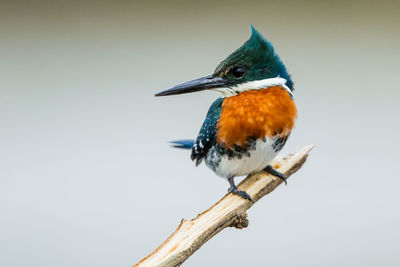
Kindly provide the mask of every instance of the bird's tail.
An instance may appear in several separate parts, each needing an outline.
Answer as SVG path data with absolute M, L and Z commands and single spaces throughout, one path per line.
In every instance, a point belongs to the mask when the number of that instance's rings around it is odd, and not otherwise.
M 171 143 L 173 147 L 177 148 L 186 149 L 192 149 L 192 148 L 194 144 L 194 140 L 177 140 L 175 141 L 170 141 L 170 143 Z

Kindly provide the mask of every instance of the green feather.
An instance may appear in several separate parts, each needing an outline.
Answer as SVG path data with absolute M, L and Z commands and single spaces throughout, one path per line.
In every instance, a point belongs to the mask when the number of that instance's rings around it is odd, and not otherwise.
M 271 43 L 268 41 L 251 25 L 251 29 L 252 33 L 249 39 L 239 48 L 232 53 L 218 65 L 213 74 L 214 77 L 223 77 L 223 78 L 231 81 L 233 85 L 235 85 L 251 81 L 260 80 L 278 77 L 285 78 L 287 81 L 286 85 L 293 90 L 293 84 L 284 64 L 276 53 Z M 232 72 L 237 67 L 243 68 L 245 72 L 243 76 L 239 78 L 235 77 Z

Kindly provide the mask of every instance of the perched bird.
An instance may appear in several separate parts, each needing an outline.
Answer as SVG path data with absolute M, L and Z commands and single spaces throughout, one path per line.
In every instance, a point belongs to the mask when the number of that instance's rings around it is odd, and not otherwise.
M 206 165 L 218 175 L 227 179 L 230 184 L 229 192 L 236 194 L 248 200 L 253 201 L 245 191 L 239 191 L 234 182 L 234 177 L 246 175 L 264 170 L 286 181 L 285 175 L 277 171 L 269 164 L 285 144 L 294 126 L 297 115 L 297 110 L 293 98 L 294 86 L 286 68 L 272 46 L 255 28 L 251 25 L 252 36 L 239 48 L 231 54 L 217 66 L 213 74 L 177 85 L 169 89 L 156 94 L 156 96 L 174 95 L 205 90 L 215 90 L 222 93 L 223 97 L 216 99 L 210 107 L 196 140 L 181 140 L 172 142 L 175 147 L 192 150 L 191 159 L 198 165 L 204 160 Z

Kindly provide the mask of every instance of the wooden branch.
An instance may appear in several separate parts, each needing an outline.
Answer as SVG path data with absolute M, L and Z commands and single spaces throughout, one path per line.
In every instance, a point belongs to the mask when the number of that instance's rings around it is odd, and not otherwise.
M 140 267 L 149 266 L 179 266 L 196 251 L 207 241 L 226 227 L 235 227 L 241 229 L 248 226 L 248 221 L 246 211 L 254 204 L 249 201 L 231 193 L 228 193 L 220 200 L 210 208 L 191 220 L 182 219 L 181 223 L 172 235 L 153 252 L 134 266 Z M 274 190 L 278 185 L 282 183 L 282 180 L 264 172 L 260 172 L 249 176 L 240 183 L 238 187 L 242 190 L 245 190 L 252 198 L 256 202 L 264 196 Z M 306 160 L 309 153 L 313 147 L 313 145 L 305 147 L 296 153 L 282 159 L 274 159 L 272 165 L 279 171 L 283 173 L 288 177 L 300 169 Z

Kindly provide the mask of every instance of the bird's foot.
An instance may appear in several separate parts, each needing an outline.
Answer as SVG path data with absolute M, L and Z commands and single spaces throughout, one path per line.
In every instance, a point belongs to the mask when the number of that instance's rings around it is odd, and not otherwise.
M 285 185 L 287 185 L 287 178 L 284 174 L 279 172 L 272 167 L 271 165 L 266 165 L 268 166 L 263 169 L 263 170 L 281 179 L 285 182 Z
M 236 188 L 230 187 L 228 190 L 228 192 L 230 192 L 250 201 L 253 203 L 254 203 L 254 202 L 250 196 L 249 194 L 244 191 L 239 190 L 235 187 Z
M 235 185 L 233 179 L 233 177 L 229 178 L 228 179 L 228 180 L 230 184 L 230 189 L 229 187 L 228 192 L 235 194 L 241 197 L 254 203 L 254 202 L 250 196 L 249 194 L 244 191 L 239 190 Z

